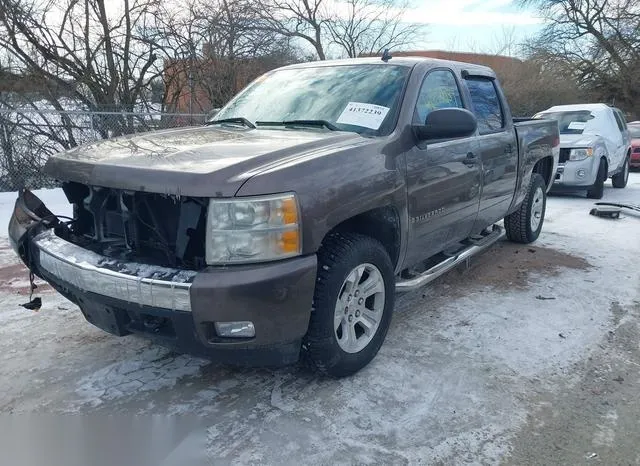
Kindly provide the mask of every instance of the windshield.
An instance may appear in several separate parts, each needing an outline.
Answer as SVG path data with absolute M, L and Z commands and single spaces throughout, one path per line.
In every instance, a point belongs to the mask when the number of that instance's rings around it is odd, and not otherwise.
M 640 139 L 640 126 L 628 126 L 629 133 L 631 138 L 636 139 Z
M 591 111 L 583 111 L 548 112 L 539 114 L 534 117 L 538 119 L 542 118 L 547 119 L 552 119 L 558 121 L 560 134 L 582 134 L 587 126 L 588 123 L 595 118 Z
M 388 134 L 393 130 L 402 92 L 410 71 L 410 67 L 387 65 L 345 65 L 275 70 L 257 79 L 214 116 L 214 120 L 222 120 L 232 118 L 243 118 L 256 124 L 303 120 L 327 122 L 341 130 L 377 135 Z

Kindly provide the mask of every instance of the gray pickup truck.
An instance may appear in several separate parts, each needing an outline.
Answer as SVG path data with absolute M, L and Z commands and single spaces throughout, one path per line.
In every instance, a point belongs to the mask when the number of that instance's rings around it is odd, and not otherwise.
M 526 244 L 537 239 L 543 225 L 547 192 L 554 179 L 559 153 L 558 123 L 548 120 L 514 121 L 494 73 L 486 67 L 432 59 L 387 57 L 298 64 L 269 72 L 245 88 L 205 126 L 138 134 L 89 144 L 56 155 L 47 162 L 46 172 L 60 181 L 73 210 L 72 220 L 53 215 L 31 191 L 21 191 L 8 229 L 13 247 L 32 271 L 77 305 L 89 322 L 115 335 L 142 334 L 178 350 L 233 364 L 280 365 L 306 359 L 317 371 L 335 376 L 351 375 L 370 362 L 382 344 L 390 324 L 396 292 L 418 288 L 500 239 L 502 218 L 508 239 Z

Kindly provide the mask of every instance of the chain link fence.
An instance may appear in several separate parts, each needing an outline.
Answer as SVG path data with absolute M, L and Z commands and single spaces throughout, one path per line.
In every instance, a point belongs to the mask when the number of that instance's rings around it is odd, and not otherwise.
M 55 187 L 56 181 L 48 177 L 42 170 L 48 158 L 57 152 L 102 139 L 155 130 L 204 124 L 208 116 L 204 114 L 192 114 L 153 112 L 120 112 L 106 111 L 92 112 L 80 110 L 67 110 L 28 108 L 27 109 L 5 108 L 0 107 L 0 192 L 15 191 L 25 187 L 32 189 Z

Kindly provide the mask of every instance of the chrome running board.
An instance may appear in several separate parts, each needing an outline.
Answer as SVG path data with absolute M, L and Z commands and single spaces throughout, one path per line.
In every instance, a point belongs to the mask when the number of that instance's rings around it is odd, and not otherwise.
M 471 240 L 471 244 L 454 255 L 446 259 L 416 276 L 408 279 L 399 279 L 396 283 L 396 292 L 407 292 L 421 287 L 431 282 L 453 268 L 475 255 L 483 251 L 498 241 L 503 235 L 503 229 L 497 225 L 493 225 L 491 232 L 487 234 L 480 239 Z

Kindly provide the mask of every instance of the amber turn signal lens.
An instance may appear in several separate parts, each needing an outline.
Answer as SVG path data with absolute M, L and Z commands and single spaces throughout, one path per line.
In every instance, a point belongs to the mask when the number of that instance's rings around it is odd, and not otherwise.
M 281 209 L 282 221 L 284 225 L 296 224 L 298 220 L 298 215 L 296 201 L 292 198 L 287 198 L 282 201 Z
M 289 231 L 281 232 L 279 244 L 282 253 L 286 254 L 290 254 L 295 253 L 300 251 L 300 236 L 298 230 L 293 230 Z

